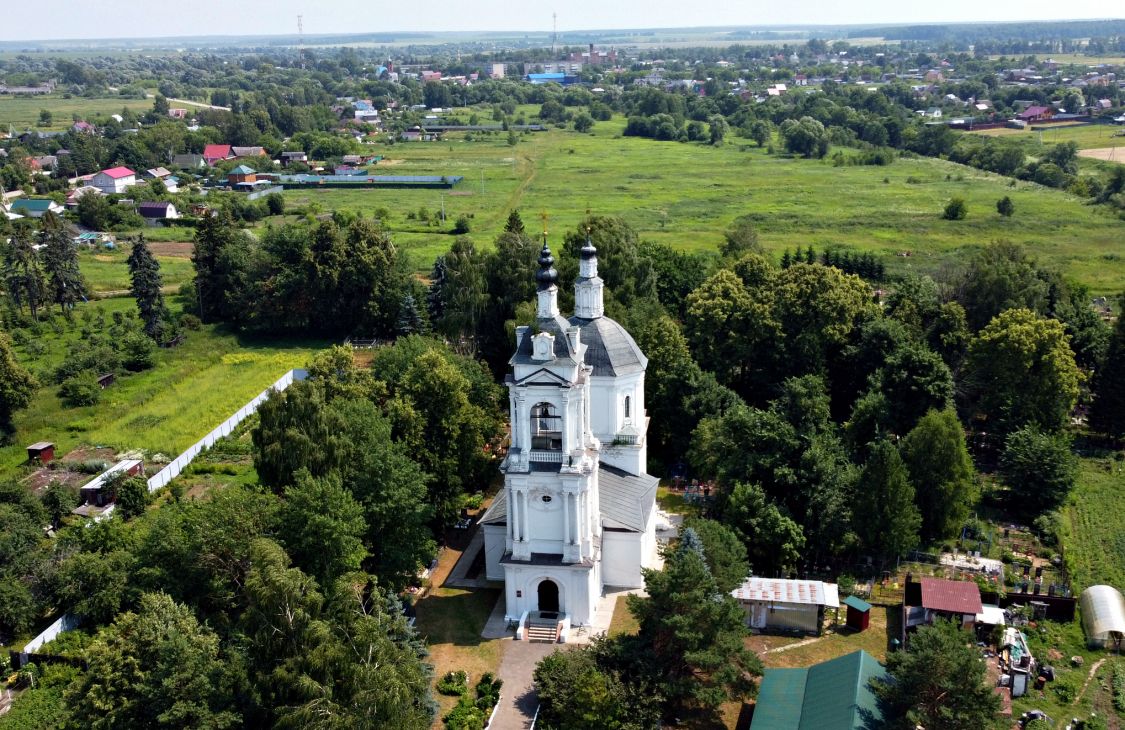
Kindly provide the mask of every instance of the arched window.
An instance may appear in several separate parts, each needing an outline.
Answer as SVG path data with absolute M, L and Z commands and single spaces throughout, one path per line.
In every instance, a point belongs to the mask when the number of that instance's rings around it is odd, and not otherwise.
M 532 449 L 539 450 L 562 450 L 562 442 L 561 419 L 552 403 L 541 402 L 531 408 L 531 439 Z
M 629 419 L 631 416 L 631 398 L 627 395 L 624 399 L 624 415 L 625 419 Z

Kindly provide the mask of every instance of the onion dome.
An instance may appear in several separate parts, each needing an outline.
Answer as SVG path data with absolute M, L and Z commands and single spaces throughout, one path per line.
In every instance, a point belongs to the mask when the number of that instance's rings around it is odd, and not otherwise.
M 540 252 L 538 263 L 540 268 L 536 275 L 539 289 L 545 289 L 557 284 L 558 278 L 558 273 L 553 266 L 555 261 L 547 244 L 545 242 Z

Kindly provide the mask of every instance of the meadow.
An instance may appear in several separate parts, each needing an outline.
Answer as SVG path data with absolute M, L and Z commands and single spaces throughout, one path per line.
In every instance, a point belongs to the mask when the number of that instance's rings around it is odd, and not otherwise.
M 154 369 L 123 376 L 103 392 L 98 405 L 69 409 L 60 402 L 49 372 L 65 358 L 68 345 L 83 337 L 82 328 L 95 326 L 98 312 L 111 319 L 114 312 L 134 311 L 134 300 L 124 297 L 80 304 L 72 325 L 44 323 L 42 333 L 15 347 L 19 360 L 37 376 L 40 386 L 30 407 L 15 416 L 16 434 L 11 444 L 0 449 L 0 475 L 16 475 L 26 458 L 25 445 L 42 440 L 55 442 L 60 456 L 81 445 L 106 446 L 121 451 L 140 449 L 151 455 L 160 453 L 173 457 L 191 445 L 291 368 L 304 366 L 323 342 L 247 338 L 210 325 L 188 333 L 180 347 L 158 350 Z
M 69 98 L 53 94 L 44 96 L 0 96 L 0 128 L 6 132 L 10 125 L 16 133 L 28 128 L 42 131 L 67 129 L 73 124 L 75 115 L 82 119 L 120 114 L 123 108 L 128 108 L 140 113 L 152 110 L 152 100 L 117 97 L 92 98 L 76 97 Z M 45 127 L 37 126 L 40 112 L 44 108 L 53 114 L 52 124 Z
M 131 286 L 127 261 L 131 248 L 128 244 L 121 244 L 114 250 L 102 250 L 80 249 L 79 254 L 80 266 L 90 289 L 96 295 L 125 292 Z M 194 273 L 189 254 L 164 255 L 160 253 L 162 244 L 158 243 L 153 246 L 155 256 L 161 268 L 161 273 L 166 291 L 175 291 L 182 284 L 191 280 Z
M 1125 254 L 1120 247 L 1125 225 L 1110 212 L 1069 194 L 935 159 L 904 156 L 888 167 L 836 166 L 829 160 L 806 160 L 769 152 L 735 136 L 721 146 L 665 142 L 622 136 L 623 119 L 598 123 L 590 135 L 560 130 L 524 134 L 513 148 L 500 133 L 468 140 L 461 134 L 440 142 L 373 145 L 370 151 L 388 158 L 374 169 L 381 174 L 463 175 L 466 179 L 451 191 L 411 190 L 287 190 L 287 203 L 323 211 L 346 209 L 369 215 L 379 207 L 391 212 L 388 224 L 396 241 L 422 272 L 453 243 L 452 225 L 459 215 L 470 216 L 471 239 L 486 249 L 502 229 L 508 211 L 519 207 L 528 230 L 541 231 L 540 212 L 548 213 L 551 242 L 576 226 L 586 213 L 621 216 L 645 238 L 690 251 L 715 251 L 733 220 L 747 214 L 754 219 L 764 246 L 775 255 L 798 246 L 837 247 L 884 256 L 890 270 L 932 272 L 963 258 L 967 249 L 1001 239 L 1025 245 L 1039 258 L 1103 295 L 1125 290 Z M 943 221 L 942 208 L 953 195 L 965 198 L 969 212 L 966 221 Z M 441 227 L 419 223 L 416 213 L 421 207 L 433 215 L 444 207 L 447 219 Z M 996 214 L 995 202 L 1006 194 L 1015 202 L 1015 216 L 1005 219 Z
M 1024 142 L 1029 145 L 1028 154 L 1035 154 L 1035 149 L 1048 145 L 1072 141 L 1076 143 L 1079 149 L 1093 149 L 1118 146 L 1125 147 L 1125 126 L 1109 124 L 1065 124 L 1027 129 L 1001 128 L 970 132 L 970 134 L 997 137 Z

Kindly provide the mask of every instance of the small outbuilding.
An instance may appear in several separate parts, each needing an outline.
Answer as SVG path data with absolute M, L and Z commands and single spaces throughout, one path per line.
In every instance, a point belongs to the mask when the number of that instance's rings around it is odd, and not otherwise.
M 812 728 L 819 730 L 858 730 L 879 726 L 884 719 L 872 684 L 886 680 L 888 674 L 873 656 L 861 650 L 806 668 L 780 669 L 766 669 L 758 694 L 750 730 L 801 730 Z
M 1085 631 L 1088 645 L 1097 648 L 1112 648 L 1120 650 L 1125 636 L 1125 599 L 1117 589 L 1108 585 L 1095 585 L 1086 589 L 1080 596 L 1080 606 L 1083 626 Z
M 745 609 L 747 626 L 760 630 L 797 631 L 820 634 L 826 608 L 839 609 L 838 585 L 812 580 L 775 579 L 751 577 L 731 593 Z
M 55 443 L 43 441 L 35 443 L 27 447 L 28 462 L 37 462 L 41 464 L 46 464 L 54 460 Z
M 848 596 L 842 603 L 847 607 L 846 622 L 847 627 L 859 631 L 866 630 L 869 626 L 870 616 L 872 605 L 855 596 Z

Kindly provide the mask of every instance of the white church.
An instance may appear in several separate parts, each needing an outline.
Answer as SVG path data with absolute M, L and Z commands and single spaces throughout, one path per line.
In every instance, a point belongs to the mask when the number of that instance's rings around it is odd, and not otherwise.
M 505 476 L 504 488 L 481 519 L 486 555 L 486 578 L 505 582 L 506 617 L 511 620 L 530 618 L 558 619 L 574 626 L 588 625 L 606 587 L 626 588 L 643 587 L 641 568 L 657 566 L 656 507 L 657 478 L 646 473 L 647 447 L 643 381 L 648 360 L 623 326 L 603 314 L 603 282 L 598 276 L 596 250 L 588 239 L 581 251 L 580 275 L 575 284 L 575 316 L 565 319 L 558 310 L 558 276 L 546 240 L 539 256 L 537 322 L 517 329 L 512 371 L 505 381 L 510 393 L 511 445 L 501 468 Z

